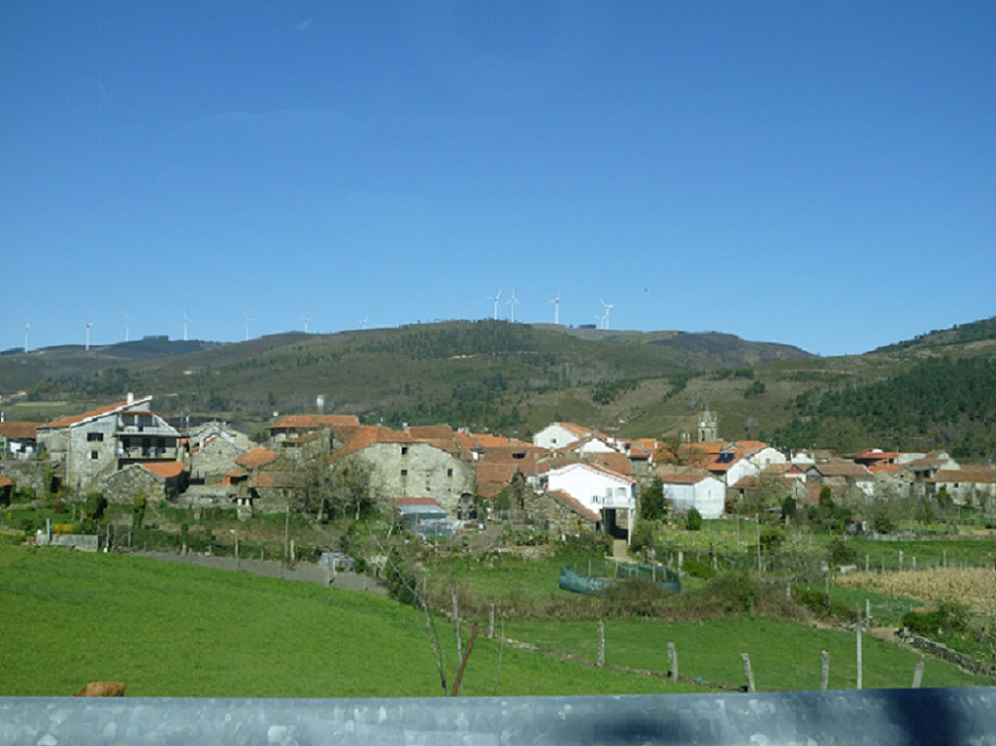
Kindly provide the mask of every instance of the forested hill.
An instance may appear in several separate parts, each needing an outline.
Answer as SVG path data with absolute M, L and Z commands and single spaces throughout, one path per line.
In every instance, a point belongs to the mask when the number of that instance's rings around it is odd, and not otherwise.
M 956 458 L 996 454 L 996 357 L 954 358 L 943 356 L 921 361 L 892 377 L 865 385 L 827 391 L 818 397 L 809 392 L 797 397 L 795 403 L 796 415 L 791 423 L 775 432 L 774 438 L 785 447 L 804 448 L 816 443 L 831 444 L 845 448 L 856 445 L 859 437 L 893 450 L 927 451 L 941 444 Z
M 759 438 L 784 448 L 819 447 L 847 453 L 868 447 L 913 451 L 944 449 L 963 459 L 982 460 L 996 456 L 996 318 L 919 336 L 863 355 L 822 358 L 785 345 L 745 341 L 724 333 L 628 332 L 485 321 L 424 324 L 323 335 L 288 333 L 232 344 L 163 341 L 123 344 L 88 351 L 72 347 L 0 354 L 0 390 L 7 419 L 44 420 L 119 400 L 126 392 L 155 395 L 155 410 L 176 422 L 220 417 L 257 433 L 277 414 L 314 412 L 319 396 L 328 410 L 394 426 L 442 423 L 525 438 L 554 419 L 578 422 L 627 437 L 671 438 L 694 432 L 703 406 L 719 416 L 719 434 L 724 439 Z M 9 395 L 23 389 L 28 396 L 12 404 Z

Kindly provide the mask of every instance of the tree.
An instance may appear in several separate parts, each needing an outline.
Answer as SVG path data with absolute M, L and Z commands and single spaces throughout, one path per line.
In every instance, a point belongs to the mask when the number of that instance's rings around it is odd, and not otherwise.
M 642 519 L 649 521 L 656 521 L 665 519 L 667 516 L 667 504 L 664 497 L 663 482 L 659 477 L 654 477 L 647 488 L 641 493 L 640 508 L 640 515 Z
M 700 512 L 697 508 L 693 507 L 688 512 L 686 518 L 686 528 L 690 531 L 698 531 L 702 529 L 704 521 Z

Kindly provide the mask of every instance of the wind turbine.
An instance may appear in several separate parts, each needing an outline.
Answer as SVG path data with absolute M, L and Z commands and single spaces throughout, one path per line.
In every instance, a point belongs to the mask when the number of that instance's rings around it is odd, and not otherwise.
M 125 336 L 124 340 L 126 343 L 130 341 L 130 323 L 132 320 L 128 313 L 125 311 L 123 315 L 125 323 Z
M 515 324 L 515 307 L 518 303 L 518 299 L 517 299 L 515 294 L 515 290 L 513 289 L 511 296 L 508 301 L 510 308 L 510 322 Z
M 609 323 L 609 319 L 610 311 L 614 306 L 614 304 L 607 304 L 604 300 L 600 300 L 605 310 L 604 317 L 604 329 L 607 330 L 610 328 Z
M 25 328 L 25 338 L 24 351 L 26 355 L 29 350 L 29 343 L 30 323 L 26 321 Z
M 559 325 L 559 309 L 560 297 L 559 292 L 556 297 L 550 300 L 551 303 L 554 304 L 555 309 L 554 322 L 555 325 Z
M 245 341 L 249 341 L 249 324 L 252 320 L 247 313 L 248 312 L 243 311 L 243 315 L 245 322 Z
M 369 316 L 365 316 L 360 322 L 363 330 L 366 330 L 369 319 Z
M 90 346 L 91 330 L 94 323 L 93 321 L 86 323 L 85 344 L 85 351 L 90 351 Z
M 301 317 L 304 322 L 304 333 L 307 334 L 309 333 L 309 323 L 311 319 L 312 318 L 308 317 L 303 316 Z
M 183 327 L 184 331 L 183 340 L 188 342 L 188 325 L 194 323 L 188 316 L 186 311 L 184 309 L 183 314 Z
M 499 302 L 501 295 L 501 288 L 495 296 L 489 296 L 488 299 L 493 301 L 494 305 L 494 315 L 493 317 L 496 322 L 498 320 Z

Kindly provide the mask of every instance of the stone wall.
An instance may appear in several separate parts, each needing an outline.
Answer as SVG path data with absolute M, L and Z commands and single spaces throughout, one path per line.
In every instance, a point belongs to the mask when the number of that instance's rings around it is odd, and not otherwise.
M 178 493 L 178 487 L 173 480 L 165 480 L 153 474 L 139 464 L 133 464 L 102 479 L 97 488 L 111 504 L 132 504 L 135 497 L 143 494 L 148 501 L 156 503 L 162 500 L 175 498 Z
M 942 644 L 911 633 L 905 628 L 897 630 L 897 636 L 904 642 L 924 652 L 953 664 L 968 672 L 996 679 L 996 663 L 981 661 L 959 652 L 953 650 Z

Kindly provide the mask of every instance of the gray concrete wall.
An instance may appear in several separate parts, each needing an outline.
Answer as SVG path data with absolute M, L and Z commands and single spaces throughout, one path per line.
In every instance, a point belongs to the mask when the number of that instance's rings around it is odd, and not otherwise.
M 284 699 L 22 698 L 0 698 L 0 744 L 88 745 L 103 744 L 270 746 L 372 746 L 406 744 L 481 746 L 540 744 L 592 746 L 596 744 L 697 745 L 787 744 L 897 746 L 996 746 L 996 688 L 983 688 L 720 694 L 565 697 L 362 699 Z

